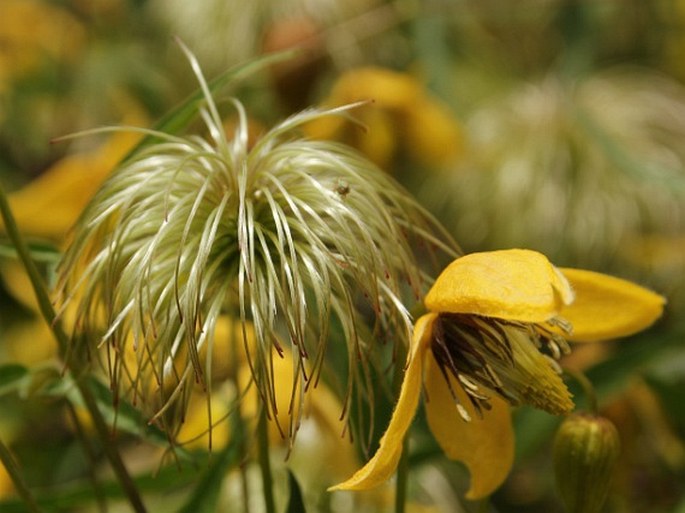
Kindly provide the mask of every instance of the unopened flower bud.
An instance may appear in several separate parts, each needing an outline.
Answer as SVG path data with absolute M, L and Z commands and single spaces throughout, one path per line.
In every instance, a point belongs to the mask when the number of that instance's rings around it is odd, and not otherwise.
M 589 414 L 575 414 L 567 418 L 560 427 L 555 438 L 553 451 L 555 475 L 559 492 L 568 512 L 573 513 L 599 513 L 606 499 L 612 472 L 620 451 L 620 442 L 616 428 L 608 419 Z

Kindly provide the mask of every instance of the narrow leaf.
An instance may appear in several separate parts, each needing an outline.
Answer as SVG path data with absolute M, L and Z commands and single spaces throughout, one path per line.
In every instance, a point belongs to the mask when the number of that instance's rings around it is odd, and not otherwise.
M 37 262 L 42 263 L 54 264 L 58 262 L 61 257 L 61 254 L 56 247 L 49 243 L 40 241 L 30 241 L 28 244 L 29 253 L 32 259 Z M 0 239 L 0 257 L 5 257 L 15 259 L 19 258 L 17 251 L 11 242 L 3 238 L 4 239 Z
M 28 375 L 28 369 L 22 365 L 16 364 L 6 364 L 1 366 L 0 367 L 0 395 L 2 395 L 16 391 L 20 388 L 24 378 Z
M 205 100 L 202 89 L 198 88 L 183 101 L 159 120 L 153 127 L 155 131 L 170 134 L 176 134 L 188 126 L 199 114 L 198 105 Z M 242 79 L 261 70 L 273 64 L 290 59 L 295 55 L 296 51 L 290 50 L 267 55 L 261 58 L 237 65 L 227 70 L 209 82 L 208 86 L 211 92 L 215 92 L 230 83 L 236 83 Z M 148 135 L 135 146 L 123 160 L 125 162 L 143 148 L 155 143 L 156 139 L 154 135 Z
M 177 513 L 214 513 L 217 509 L 217 505 L 223 481 L 228 470 L 237 465 L 240 459 L 240 445 L 235 440 L 231 440 L 224 449 L 214 455 L 212 460 L 201 476 L 189 499 L 181 508 Z
M 303 496 L 299 485 L 293 473 L 288 469 L 288 475 L 290 496 L 286 513 L 306 513 Z

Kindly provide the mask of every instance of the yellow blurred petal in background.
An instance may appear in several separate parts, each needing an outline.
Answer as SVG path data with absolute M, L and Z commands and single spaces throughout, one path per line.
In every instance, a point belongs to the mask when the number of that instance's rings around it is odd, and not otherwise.
M 43 237 L 54 241 L 61 242 L 101 183 L 140 138 L 140 134 L 122 131 L 116 133 L 100 148 L 88 154 L 67 156 L 19 191 L 11 195 L 10 204 L 20 229 L 27 236 Z
M 230 435 L 230 421 L 228 417 L 231 411 L 230 407 L 232 394 L 230 388 L 227 383 L 221 390 L 215 390 L 207 404 L 206 396 L 198 394 L 191 401 L 183 424 L 176 437 L 177 443 L 189 448 L 204 449 L 227 446 Z
M 47 57 L 54 59 L 67 58 L 74 58 L 87 40 L 85 30 L 78 20 L 65 9 L 60 8 L 56 3 L 37 0 L 1 0 L 0 5 L 0 93 L 9 79 L 31 72 L 40 64 L 41 60 Z
M 14 487 L 10 478 L 4 466 L 0 464 L 0 498 L 5 498 L 10 496 L 14 492 Z
M 435 167 L 445 165 L 458 157 L 462 153 L 463 140 L 461 127 L 447 107 L 429 93 L 417 79 L 408 74 L 377 67 L 367 67 L 351 70 L 341 76 L 333 87 L 325 103 L 331 107 L 362 101 L 370 102 L 351 113 L 365 129 L 354 125 L 342 117 L 321 119 L 306 125 L 305 130 L 310 137 L 324 139 L 337 139 L 356 147 L 382 168 L 390 171 L 399 152 L 406 153 L 422 165 Z

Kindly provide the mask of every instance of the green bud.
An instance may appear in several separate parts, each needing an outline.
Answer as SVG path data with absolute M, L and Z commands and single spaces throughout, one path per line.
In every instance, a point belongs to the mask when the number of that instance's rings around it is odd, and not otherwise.
M 555 438 L 553 451 L 555 475 L 559 492 L 568 512 L 573 513 L 599 513 L 607 497 L 610 479 L 620 451 L 620 440 L 615 426 L 607 419 L 592 414 L 576 414 L 570 416 L 562 423 Z

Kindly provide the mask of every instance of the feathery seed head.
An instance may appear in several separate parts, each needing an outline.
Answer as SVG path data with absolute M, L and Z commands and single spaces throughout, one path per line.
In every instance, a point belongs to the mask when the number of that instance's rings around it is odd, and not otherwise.
M 244 326 L 254 326 L 254 345 L 244 327 L 242 339 L 261 399 L 272 414 L 276 409 L 271 359 L 281 352 L 279 339 L 291 343 L 299 397 L 292 397 L 295 412 L 303 393 L 319 378 L 332 317 L 348 345 L 348 395 L 368 380 L 363 355 L 372 341 L 359 329 L 372 311 L 376 328 L 392 331 L 392 338 L 406 344 L 412 324 L 402 301 L 408 290 L 419 298 L 425 277 L 417 265 L 412 247 L 419 243 L 455 254 L 454 245 L 436 232 L 440 229 L 409 195 L 370 162 L 342 145 L 296 138 L 297 127 L 317 117 L 343 114 L 350 106 L 327 111 L 310 109 L 286 119 L 248 147 L 247 115 L 238 100 L 231 101 L 240 118 L 234 137 L 227 139 L 215 102 L 194 58 L 186 51 L 205 95 L 199 112 L 207 128 L 208 138 L 153 132 L 159 142 L 143 147 L 123 162 L 103 185 L 82 214 L 61 265 L 58 292 L 61 309 L 76 307 L 75 333 L 86 333 L 85 341 L 98 334 L 99 348 L 89 347 L 103 363 L 115 392 L 144 403 L 155 419 L 164 421 L 167 408 L 183 411 L 195 383 L 211 389 L 211 359 L 215 328 L 221 313 L 239 318 Z M 294 434 L 298 422 L 293 422 L 288 433 Z M 358 302 L 361 297 L 368 299 L 366 307 Z

